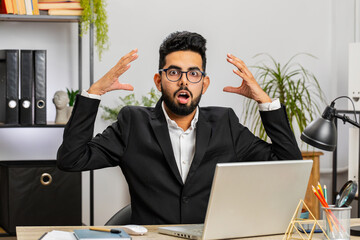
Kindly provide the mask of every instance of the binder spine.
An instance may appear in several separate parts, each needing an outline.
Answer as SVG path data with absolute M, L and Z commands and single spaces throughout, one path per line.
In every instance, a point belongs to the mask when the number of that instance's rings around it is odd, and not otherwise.
M 19 109 L 18 105 L 19 83 L 19 50 L 6 50 L 6 107 L 6 124 L 19 124 Z
M 6 117 L 6 54 L 5 50 L 0 50 L 0 123 L 3 124 L 4 124 L 6 120 L 5 115 Z
M 19 104 L 20 110 L 20 125 L 32 125 L 33 99 L 33 89 L 34 75 L 33 52 L 32 50 L 20 50 L 20 60 L 21 76 L 20 80 L 21 84 L 20 93 L 21 91 L 20 106 Z
M 34 74 L 35 82 L 34 88 L 35 96 L 35 124 L 43 125 L 46 124 L 46 50 L 34 50 L 34 60 L 35 70 Z

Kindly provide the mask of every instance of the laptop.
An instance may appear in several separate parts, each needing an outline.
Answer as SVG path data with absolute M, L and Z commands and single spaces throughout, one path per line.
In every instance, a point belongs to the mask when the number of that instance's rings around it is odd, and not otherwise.
M 204 224 L 192 224 L 180 226 L 158 227 L 159 233 L 192 239 L 219 239 L 269 235 L 285 233 L 300 200 L 304 199 L 312 167 L 312 160 L 289 160 L 285 161 L 246 162 L 234 163 L 218 163 L 216 167 L 211 191 Z

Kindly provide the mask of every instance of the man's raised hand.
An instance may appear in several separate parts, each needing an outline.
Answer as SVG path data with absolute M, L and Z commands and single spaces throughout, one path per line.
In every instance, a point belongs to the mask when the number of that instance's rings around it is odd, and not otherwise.
M 240 76 L 243 80 L 241 85 L 238 87 L 227 86 L 222 90 L 226 92 L 236 93 L 252 99 L 258 102 L 259 103 L 271 102 L 271 101 L 270 97 L 266 94 L 257 82 L 250 71 L 248 69 L 244 62 L 231 54 L 227 54 L 227 61 L 232 64 L 237 68 L 232 71 L 237 75 Z
M 134 89 L 132 85 L 128 84 L 120 83 L 118 78 L 125 72 L 130 68 L 130 63 L 138 58 L 137 49 L 135 49 L 130 52 L 121 58 L 116 65 L 109 70 L 105 75 L 92 85 L 88 91 L 88 93 L 92 94 L 101 95 L 105 94 L 107 92 L 115 90 L 127 90 L 131 91 Z

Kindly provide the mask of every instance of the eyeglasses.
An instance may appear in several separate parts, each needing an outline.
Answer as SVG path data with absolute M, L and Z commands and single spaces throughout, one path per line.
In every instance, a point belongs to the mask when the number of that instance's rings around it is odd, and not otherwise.
M 172 82 L 176 82 L 180 80 L 182 78 L 182 74 L 185 73 L 186 75 L 187 80 L 192 83 L 197 83 L 201 81 L 204 76 L 206 76 L 206 73 L 196 69 L 187 71 L 181 71 L 180 69 L 174 68 L 168 68 L 166 69 L 159 69 L 159 73 L 164 72 L 165 72 L 167 79 Z

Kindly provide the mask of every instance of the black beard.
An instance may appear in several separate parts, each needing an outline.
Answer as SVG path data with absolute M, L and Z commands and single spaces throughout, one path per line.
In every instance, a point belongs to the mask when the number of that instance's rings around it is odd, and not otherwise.
M 171 98 L 169 94 L 162 89 L 164 89 L 162 86 L 161 90 L 162 94 L 162 98 L 167 107 L 171 110 L 170 111 L 177 115 L 186 116 L 190 114 L 195 110 L 199 103 L 201 98 L 201 94 L 197 97 L 191 102 L 190 106 L 188 106 L 184 104 L 178 104 L 173 100 Z M 186 86 L 181 86 L 174 94 L 173 99 L 175 99 L 175 95 L 178 94 L 176 93 L 182 90 L 186 90 L 193 96 Z M 201 91 L 202 92 L 202 88 Z

